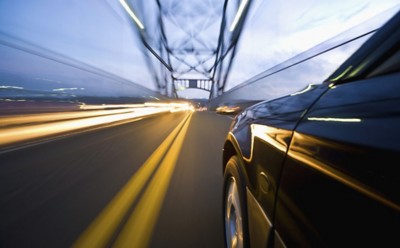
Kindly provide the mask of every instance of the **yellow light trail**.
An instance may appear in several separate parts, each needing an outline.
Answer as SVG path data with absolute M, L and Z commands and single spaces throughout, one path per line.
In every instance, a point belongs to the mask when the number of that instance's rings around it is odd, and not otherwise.
M 11 126 L 26 124 L 30 124 L 42 122 L 56 121 L 69 119 L 73 119 L 93 117 L 100 116 L 118 114 L 126 113 L 136 111 L 132 108 L 127 109 L 106 110 L 96 111 L 85 111 L 67 112 L 57 113 L 37 114 L 33 114 L 14 116 L 6 116 L 0 117 L 0 127 Z
M 0 147 L 41 138 L 47 137 L 91 127 L 114 123 L 127 120 L 134 120 L 141 117 L 150 116 L 155 114 L 189 110 L 188 106 L 178 108 L 167 105 L 164 107 L 148 107 L 140 108 L 124 109 L 82 112 L 77 112 L 31 115 L 27 116 L 5 117 L 0 117 Z
M 177 156 L 182 145 L 181 143 L 186 132 L 191 116 L 190 112 L 162 143 L 146 161 L 137 172 L 91 224 L 73 245 L 74 248 L 93 247 L 104 247 L 109 243 L 111 238 L 122 221 L 133 203 L 166 153 L 169 147 L 171 147 L 165 160 L 169 161 L 168 164 L 175 163 L 176 159 L 170 156 Z M 153 217 L 153 221 L 140 223 L 141 227 L 146 226 L 146 235 L 139 241 L 143 244 L 143 240 L 148 240 L 156 218 L 157 214 L 154 210 L 154 205 L 151 211 L 146 211 L 146 217 L 149 218 L 149 213 Z M 164 173 L 165 169 L 165 163 L 164 161 L 157 171 L 156 175 L 150 184 L 154 188 L 155 178 L 160 178 L 160 173 Z M 166 189 L 160 191 L 165 193 L 169 179 L 163 178 L 161 186 Z M 145 196 L 141 202 L 146 201 L 150 197 L 148 195 L 154 192 L 147 190 Z M 162 177 L 170 177 L 173 167 L 168 175 Z M 162 204 L 161 198 L 157 204 Z M 143 203 L 139 203 L 139 206 L 143 206 Z M 129 247 L 137 247 L 130 244 Z M 161 205 L 156 208 L 159 209 Z M 125 240 L 124 238 L 120 243 Z
M 73 119 L 93 117 L 99 116 L 119 114 L 132 112 L 137 111 L 141 113 L 145 114 L 145 112 L 152 112 L 158 110 L 167 112 L 168 110 L 171 112 L 182 111 L 191 109 L 191 105 L 184 103 L 153 103 L 149 102 L 142 104 L 136 104 L 92 105 L 87 105 L 83 104 L 79 106 L 81 110 L 91 110 L 89 111 L 79 111 L 63 112 L 51 113 L 29 114 L 20 115 L 0 116 L 0 127 L 4 127 L 13 125 L 30 124 L 42 122 L 57 121 L 69 119 Z M 107 109 L 109 108 L 115 108 L 113 109 Z

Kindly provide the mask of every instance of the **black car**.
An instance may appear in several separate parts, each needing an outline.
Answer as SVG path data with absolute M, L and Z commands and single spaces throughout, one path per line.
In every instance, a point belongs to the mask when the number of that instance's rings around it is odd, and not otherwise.
M 228 247 L 400 247 L 400 11 L 373 35 L 329 77 L 320 84 L 312 85 L 303 91 L 276 99 L 262 102 L 246 109 L 235 117 L 223 148 L 224 194 L 223 202 L 226 243 Z

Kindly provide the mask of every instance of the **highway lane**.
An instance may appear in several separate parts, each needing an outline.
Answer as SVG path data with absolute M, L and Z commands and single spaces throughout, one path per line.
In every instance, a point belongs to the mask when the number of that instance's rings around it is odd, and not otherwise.
M 127 247 L 137 243 L 136 247 L 223 247 L 221 150 L 231 119 L 227 117 L 207 112 L 165 114 L 115 126 L 77 134 L 0 154 L 0 247 Z

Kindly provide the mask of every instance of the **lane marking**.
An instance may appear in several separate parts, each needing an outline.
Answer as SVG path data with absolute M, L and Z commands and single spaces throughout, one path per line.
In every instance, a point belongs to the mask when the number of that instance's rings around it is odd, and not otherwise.
M 180 132 L 185 123 L 188 123 L 191 113 L 187 115 L 152 154 L 122 189 L 96 218 L 83 233 L 73 245 L 72 247 L 78 248 L 83 247 L 104 247 L 108 243 L 125 216 L 126 216 L 127 212 L 157 167 L 171 145 Z
M 147 247 L 157 220 L 173 174 L 188 128 L 192 115 L 190 115 L 189 119 L 178 135 L 162 162 L 159 168 L 152 179 L 138 204 L 122 230 L 115 243 L 112 247 L 118 248 L 123 247 Z

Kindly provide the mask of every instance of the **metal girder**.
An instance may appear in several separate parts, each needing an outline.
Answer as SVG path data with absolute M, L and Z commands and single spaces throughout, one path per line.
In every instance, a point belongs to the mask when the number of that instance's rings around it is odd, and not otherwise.
M 210 92 L 212 88 L 213 82 L 213 81 L 209 79 L 209 80 L 189 79 L 174 79 L 174 81 L 173 81 L 177 91 L 188 89 L 199 89 Z
M 236 50 L 236 46 L 242 31 L 251 0 L 199 0 L 151 0 L 146 2 L 139 0 L 120 0 L 126 3 L 134 15 L 133 19 L 136 23 L 142 44 L 154 58 L 147 57 L 147 64 L 154 73 L 153 77 L 160 92 L 172 97 L 179 96 L 178 92 L 183 86 L 176 83 L 188 82 L 187 88 L 195 88 L 210 91 L 210 99 L 223 93 Z M 204 82 L 209 82 L 210 86 L 205 87 Z

